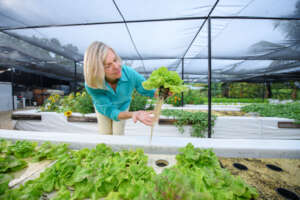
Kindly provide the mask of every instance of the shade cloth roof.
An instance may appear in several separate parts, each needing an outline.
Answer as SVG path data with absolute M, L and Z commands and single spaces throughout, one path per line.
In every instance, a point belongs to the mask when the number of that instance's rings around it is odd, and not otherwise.
M 180 73 L 186 81 L 207 82 L 209 51 L 208 22 L 210 20 L 211 40 L 212 81 L 233 81 L 246 80 L 261 81 L 263 77 L 274 77 L 287 79 L 287 74 L 289 78 L 298 79 L 300 70 L 300 0 L 203 0 L 199 1 L 191 0 L 151 0 L 131 0 L 127 1 L 117 0 L 79 0 L 75 2 L 70 0 L 29 0 L 25 1 L 17 0 L 0 0 L 0 67 L 17 66 L 21 69 L 33 70 L 41 74 L 67 80 L 73 78 L 75 62 L 77 67 L 78 79 L 83 80 L 82 69 L 82 62 L 85 49 L 95 40 L 102 41 L 116 50 L 126 64 L 131 66 L 141 73 L 147 76 L 155 69 L 161 66 L 165 66 Z

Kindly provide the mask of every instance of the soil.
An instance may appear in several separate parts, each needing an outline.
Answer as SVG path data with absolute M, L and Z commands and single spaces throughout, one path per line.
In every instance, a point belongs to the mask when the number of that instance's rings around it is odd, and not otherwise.
M 250 185 L 254 186 L 258 191 L 261 196 L 257 199 L 264 200 L 285 200 L 287 199 L 278 194 L 276 191 L 277 188 L 283 188 L 293 192 L 299 196 L 300 196 L 300 159 L 266 159 L 232 158 L 219 158 L 219 159 L 223 166 L 227 169 L 234 175 L 238 175 L 246 182 Z M 281 172 L 275 171 L 270 169 L 266 167 L 266 164 L 270 164 L 275 165 L 279 167 L 284 171 Z M 240 170 L 234 167 L 232 163 L 240 163 L 246 166 L 249 170 Z

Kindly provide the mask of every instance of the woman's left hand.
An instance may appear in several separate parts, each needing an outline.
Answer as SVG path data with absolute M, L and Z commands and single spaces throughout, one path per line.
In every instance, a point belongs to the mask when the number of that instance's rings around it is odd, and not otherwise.
M 153 125 L 154 117 L 152 113 L 153 112 L 141 111 L 135 111 L 132 116 L 132 118 L 135 124 L 138 120 L 139 121 L 148 126 L 152 126 Z

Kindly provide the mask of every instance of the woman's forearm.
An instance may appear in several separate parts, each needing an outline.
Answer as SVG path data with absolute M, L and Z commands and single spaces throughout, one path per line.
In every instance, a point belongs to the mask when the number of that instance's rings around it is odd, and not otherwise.
M 118 116 L 119 121 L 120 120 L 124 120 L 132 118 L 133 114 L 133 112 L 125 111 L 124 112 L 120 112 Z

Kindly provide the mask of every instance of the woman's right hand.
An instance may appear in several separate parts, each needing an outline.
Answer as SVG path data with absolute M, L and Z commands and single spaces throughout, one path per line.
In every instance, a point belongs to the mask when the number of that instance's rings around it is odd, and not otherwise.
M 141 111 L 137 111 L 133 112 L 132 118 L 135 124 L 138 120 L 139 121 L 148 126 L 152 126 L 152 125 L 154 121 L 154 117 L 152 113 L 153 112 Z

